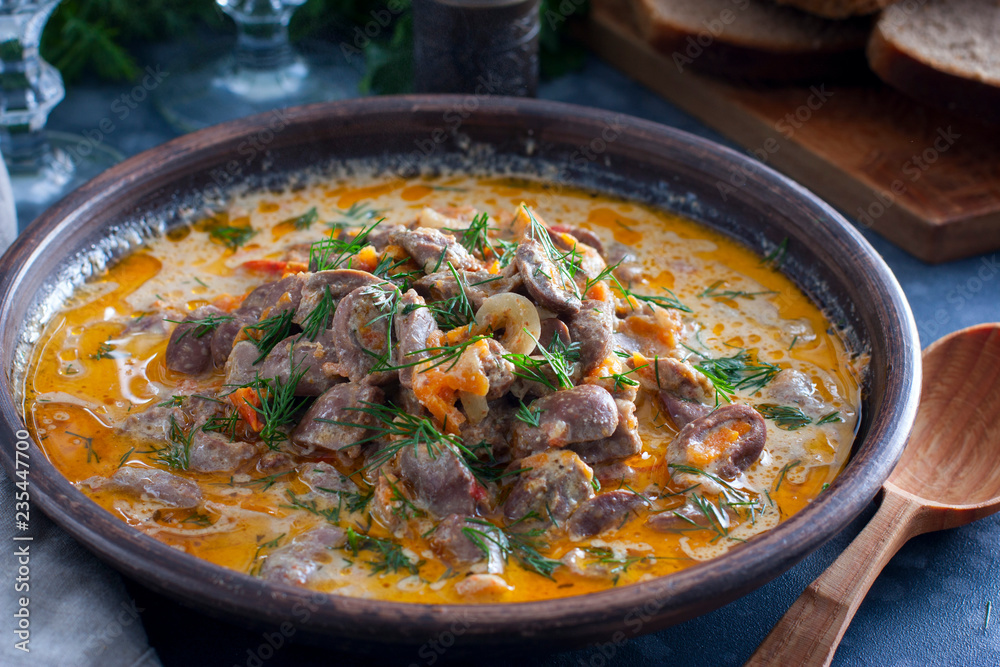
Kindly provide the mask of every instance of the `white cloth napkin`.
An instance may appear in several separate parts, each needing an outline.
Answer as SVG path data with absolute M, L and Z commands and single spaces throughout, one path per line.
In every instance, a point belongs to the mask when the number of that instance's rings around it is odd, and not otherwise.
M 121 577 L 55 525 L 34 504 L 30 508 L 29 531 L 16 531 L 17 536 L 32 535 L 32 541 L 15 541 L 15 487 L 0 469 L 0 536 L 3 546 L 0 615 L 0 665 L 7 667 L 29 666 L 34 667 L 162 667 L 154 649 L 149 646 L 135 602 L 127 594 Z M 26 653 L 15 646 L 23 640 L 16 634 L 21 597 L 28 597 L 29 640 Z M 26 581 L 18 582 L 20 561 L 26 559 L 29 570 Z M 28 583 L 27 591 L 15 591 L 16 583 Z M 27 545 L 27 556 L 17 553 Z

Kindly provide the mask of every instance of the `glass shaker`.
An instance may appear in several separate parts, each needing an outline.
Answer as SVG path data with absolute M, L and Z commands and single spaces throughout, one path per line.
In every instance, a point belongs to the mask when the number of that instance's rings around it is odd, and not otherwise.
M 414 32 L 414 86 L 417 93 L 460 93 L 486 95 L 536 96 L 539 67 L 538 53 L 539 21 L 539 0 L 413 0 Z

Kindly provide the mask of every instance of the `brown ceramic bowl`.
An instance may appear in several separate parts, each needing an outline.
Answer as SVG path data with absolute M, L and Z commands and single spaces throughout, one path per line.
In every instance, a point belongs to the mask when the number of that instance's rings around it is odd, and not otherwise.
M 797 184 L 733 151 L 662 125 L 600 110 L 541 101 L 499 98 L 429 96 L 372 98 L 305 107 L 235 121 L 187 135 L 127 160 L 74 192 L 36 221 L 4 256 L 0 292 L 0 363 L 6 372 L 0 391 L 2 459 L 9 475 L 14 469 L 17 434 L 24 426 L 15 394 L 23 363 L 45 317 L 80 279 L 121 255 L 162 219 L 169 225 L 216 196 L 227 183 L 262 187 L 289 183 L 289 174 L 310 166 L 331 167 L 346 159 L 366 159 L 371 166 L 406 174 L 418 169 L 444 167 L 527 171 L 552 182 L 582 185 L 671 209 L 731 235 L 763 255 L 788 238 L 783 270 L 853 335 L 852 346 L 871 355 L 860 426 L 849 464 L 829 490 L 784 524 L 721 557 L 667 577 L 584 596 L 540 602 L 467 606 L 405 604 L 327 595 L 271 584 L 182 553 L 132 529 L 92 502 L 63 478 L 32 442 L 28 447 L 32 501 L 69 533 L 118 570 L 153 589 L 208 612 L 264 627 L 290 622 L 297 636 L 340 648 L 394 650 L 415 656 L 433 640 L 440 646 L 562 648 L 620 640 L 668 626 L 718 608 L 774 578 L 841 530 L 872 500 L 900 456 L 914 418 L 920 386 L 920 354 L 916 329 L 902 290 L 876 252 L 837 212 Z

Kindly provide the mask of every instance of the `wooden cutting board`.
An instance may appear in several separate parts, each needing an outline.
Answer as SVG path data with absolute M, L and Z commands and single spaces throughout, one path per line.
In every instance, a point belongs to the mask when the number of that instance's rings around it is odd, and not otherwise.
M 594 51 L 617 68 L 738 143 L 761 160 L 816 192 L 861 225 L 871 228 L 922 260 L 937 263 L 1000 249 L 1000 130 L 990 131 L 970 121 L 919 105 L 872 78 L 863 82 L 772 87 L 742 85 L 685 70 L 682 74 L 669 57 L 656 52 L 615 17 L 594 9 L 584 38 Z M 740 186 L 737 173 L 731 187 Z

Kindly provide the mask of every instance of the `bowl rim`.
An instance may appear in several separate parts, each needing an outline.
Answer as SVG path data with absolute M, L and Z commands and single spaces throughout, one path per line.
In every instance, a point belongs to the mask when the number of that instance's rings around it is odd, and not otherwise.
M 680 620 L 678 609 L 686 609 L 685 618 L 709 611 L 769 581 L 840 531 L 871 501 L 899 459 L 915 417 L 920 384 L 920 352 L 916 326 L 901 287 L 880 256 L 845 218 L 801 185 L 738 152 L 676 129 L 623 114 L 558 102 L 499 97 L 479 99 L 476 113 L 514 115 L 526 123 L 539 118 L 554 122 L 565 116 L 600 124 L 613 114 L 629 132 L 650 135 L 683 149 L 704 151 L 710 163 L 739 167 L 761 186 L 781 190 L 814 211 L 816 223 L 849 239 L 860 265 L 878 279 L 882 299 L 902 342 L 885 360 L 899 377 L 862 442 L 857 442 L 847 467 L 823 495 L 779 526 L 716 558 L 664 577 L 594 593 L 540 601 L 467 605 L 402 602 L 347 597 L 272 584 L 178 551 L 133 528 L 92 502 L 53 467 L 32 440 L 32 500 L 60 526 L 117 569 L 155 589 L 202 608 L 252 621 L 274 622 L 278 618 L 297 618 L 309 631 L 339 635 L 360 632 L 362 618 L 370 640 L 415 645 L 464 621 L 466 639 L 513 641 L 532 637 L 576 643 L 598 641 L 598 635 L 580 636 L 580 630 L 617 619 L 610 627 L 630 626 L 634 636 Z M 0 322 L 10 327 L 9 308 L 25 275 L 39 260 L 41 240 L 67 231 L 92 209 L 132 188 L 147 185 L 154 172 L 184 167 L 193 157 L 267 126 L 274 111 L 187 134 L 128 159 L 76 190 L 33 222 L 3 257 L 4 266 L 11 267 L 0 276 Z M 373 113 L 443 112 L 460 104 L 465 97 L 441 95 L 364 98 L 281 110 L 289 125 L 308 125 L 333 116 L 362 118 Z M 0 430 L 5 440 L 0 459 L 13 477 L 15 432 L 25 428 L 11 390 L 10 368 L 0 391 Z M 877 445 L 880 457 L 852 466 L 859 453 Z

